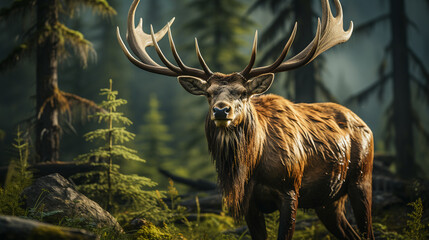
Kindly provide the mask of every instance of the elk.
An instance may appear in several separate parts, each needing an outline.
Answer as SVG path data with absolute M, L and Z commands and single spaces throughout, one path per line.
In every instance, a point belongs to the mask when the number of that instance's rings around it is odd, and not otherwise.
M 228 205 L 235 218 L 244 216 L 252 238 L 256 240 L 267 238 L 264 215 L 279 209 L 280 213 L 278 239 L 291 239 L 293 235 L 297 208 L 314 208 L 318 216 L 329 231 L 339 239 L 360 239 L 361 233 L 366 238 L 373 239 L 371 214 L 373 146 L 373 138 L 371 130 L 358 116 L 348 109 L 335 103 L 294 103 L 279 96 L 269 94 L 261 95 L 271 87 L 275 73 L 292 70 L 307 64 L 328 49 L 349 39 L 353 29 L 353 22 L 346 32 L 343 28 L 343 12 L 339 0 L 334 0 L 336 16 L 332 14 L 329 0 L 322 0 L 322 20 L 318 19 L 316 35 L 306 48 L 290 59 L 284 60 L 294 40 L 297 29 L 297 22 L 279 57 L 271 65 L 254 68 L 257 49 L 257 33 L 256 31 L 249 63 L 241 72 L 229 74 L 212 72 L 206 63 L 195 40 L 196 53 L 202 69 L 190 67 L 184 64 L 176 50 L 170 27 L 174 18 L 156 34 L 151 25 L 150 34 L 144 33 L 142 19 L 135 28 L 135 13 L 139 0 L 134 0 L 128 13 L 127 42 L 137 58 L 130 53 L 125 45 L 117 27 L 117 37 L 120 45 L 127 58 L 137 67 L 153 73 L 176 77 L 183 88 L 191 94 L 205 96 L 210 104 L 205 124 L 205 129 L 209 150 L 214 161 L 218 175 L 218 182 Z M 164 55 L 158 43 L 167 33 L 172 53 L 177 65 L 172 64 Z M 360 233 L 356 232 L 345 217 L 345 200 L 349 197 Z M 147 46 L 153 46 L 164 66 L 159 65 L 146 52 Z

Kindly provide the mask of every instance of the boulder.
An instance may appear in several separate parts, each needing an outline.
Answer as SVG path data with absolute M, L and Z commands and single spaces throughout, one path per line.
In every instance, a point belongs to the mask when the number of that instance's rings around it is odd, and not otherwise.
M 0 216 L 0 239 L 5 240 L 14 240 L 18 239 L 22 240 L 33 239 L 52 239 L 59 240 L 88 240 L 99 239 L 96 235 L 85 230 L 77 229 L 73 228 L 61 227 L 40 222 L 11 216 Z
M 98 204 L 77 191 L 71 183 L 59 174 L 55 173 L 47 176 L 36 179 L 32 185 L 24 189 L 23 195 L 26 209 L 28 209 L 33 218 L 40 219 L 46 222 L 54 224 L 62 224 L 90 228 L 111 228 L 119 232 L 123 231 L 116 219 L 112 215 L 102 208 Z

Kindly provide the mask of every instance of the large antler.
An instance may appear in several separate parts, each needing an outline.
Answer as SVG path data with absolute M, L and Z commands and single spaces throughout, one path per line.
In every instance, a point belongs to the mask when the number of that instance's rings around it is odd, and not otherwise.
M 339 0 L 334 0 L 337 15 L 334 17 L 331 11 L 329 0 L 322 0 L 322 23 L 319 18 L 318 21 L 316 35 L 310 44 L 298 54 L 287 61 L 283 62 L 290 48 L 295 37 L 297 25 L 295 25 L 291 35 L 282 52 L 275 62 L 268 66 L 253 68 L 253 65 L 255 61 L 257 48 L 257 32 L 255 35 L 252 52 L 249 64 L 246 67 L 241 73 L 247 80 L 258 75 L 271 72 L 273 73 L 287 71 L 294 69 L 307 64 L 313 60 L 319 55 L 330 48 L 346 41 L 350 38 L 353 30 L 353 22 L 350 22 L 350 28 L 346 31 L 343 30 L 343 12 Z
M 123 51 L 129 60 L 138 67 L 150 72 L 170 76 L 174 76 L 189 75 L 198 77 L 204 79 L 208 79 L 213 74 L 205 62 L 199 49 L 197 39 L 195 38 L 196 53 L 203 70 L 186 66 L 181 59 L 177 52 L 172 36 L 170 26 L 174 22 L 174 18 L 167 23 L 160 31 L 155 34 L 151 24 L 151 34 L 146 34 L 143 30 L 143 22 L 141 18 L 138 25 L 139 26 L 135 27 L 135 12 L 140 0 L 134 0 L 129 11 L 127 24 L 128 28 L 127 35 L 127 40 L 131 49 L 140 60 L 136 59 L 127 49 L 120 35 L 119 26 L 117 29 L 117 37 Z M 158 45 L 158 43 L 168 31 L 168 34 L 170 45 L 173 55 L 178 65 L 177 67 L 169 61 L 164 55 Z M 147 53 L 145 48 L 149 46 L 154 46 L 159 57 L 165 66 L 158 65 Z

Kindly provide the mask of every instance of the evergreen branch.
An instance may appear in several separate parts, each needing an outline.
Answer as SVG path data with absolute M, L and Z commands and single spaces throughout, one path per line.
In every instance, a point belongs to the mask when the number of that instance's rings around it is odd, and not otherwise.
M 426 68 L 423 61 L 422 61 L 412 49 L 408 47 L 408 53 L 409 53 L 411 58 L 415 64 L 416 64 L 423 75 L 424 79 L 425 77 L 426 85 L 429 85 L 429 72 Z
M 99 106 L 94 102 L 93 101 L 79 96 L 74 94 L 61 91 L 61 92 L 68 100 L 68 102 L 73 104 L 74 105 L 78 104 L 77 105 L 81 106 L 81 108 L 86 108 L 90 109 L 94 111 L 101 112 L 106 112 L 106 110 Z
M 350 103 L 354 102 L 361 103 L 365 100 L 367 100 L 370 95 L 374 93 L 374 91 L 381 87 L 383 87 L 386 82 L 392 77 L 392 74 L 388 74 L 383 76 L 382 76 L 374 83 L 369 86 L 359 93 L 353 96 L 346 100 L 346 103 Z
M 420 29 L 419 29 L 417 24 L 411 19 L 407 16 L 406 15 L 406 20 L 407 24 L 408 24 L 418 33 L 420 33 Z
M 391 145 L 392 141 L 393 138 L 394 140 L 395 132 L 394 122 L 394 118 L 393 111 L 394 113 L 393 100 L 387 107 L 384 115 L 386 119 L 386 120 L 383 132 L 384 132 L 384 140 L 386 147 L 386 149 L 389 149 Z
M 117 156 L 121 156 L 123 159 L 128 160 L 140 162 L 145 163 L 146 161 L 136 155 L 137 151 L 126 147 L 121 145 L 113 145 L 112 154 Z
M 4 59 L 0 62 L 0 72 L 12 68 L 27 55 L 31 52 L 30 43 L 30 41 L 26 41 L 26 42 L 21 44 L 13 49 L 11 53 Z
M 257 8 L 266 7 L 266 6 L 270 0 L 256 0 L 249 8 L 246 13 L 247 14 L 249 14 L 255 11 Z
M 379 79 L 383 78 L 386 74 L 388 62 L 387 56 L 389 47 L 389 44 L 385 49 L 383 58 L 380 63 L 378 67 L 378 77 Z M 379 100 L 383 99 L 385 87 L 384 89 L 384 82 L 378 89 L 378 98 Z
M 115 122 L 123 124 L 128 125 L 128 126 L 132 124 L 132 121 L 128 119 L 129 118 L 123 116 L 123 113 L 113 112 L 98 112 L 93 115 L 89 116 L 91 117 L 98 118 L 98 122 L 106 122 L 110 120 L 110 118 Z
M 390 14 L 386 14 L 379 16 L 355 27 L 354 32 L 354 33 L 359 35 L 360 34 L 364 33 L 365 34 L 369 34 L 375 27 L 378 23 L 381 23 L 387 20 L 390 16 Z
M 117 107 L 122 105 L 127 104 L 127 101 L 123 99 L 113 99 L 115 100 L 103 101 L 102 100 L 101 106 L 106 109 L 111 109 L 115 112 Z
M 64 96 L 62 91 L 61 91 L 57 88 L 53 89 L 53 94 L 45 99 L 42 105 L 38 111 L 37 118 L 40 119 L 47 105 L 50 104 L 51 107 L 60 110 L 61 113 L 67 112 L 69 113 L 71 112 L 70 105 L 66 97 Z
M 425 84 L 421 82 L 418 78 L 411 74 L 410 73 L 410 78 L 412 82 L 416 84 L 417 88 L 417 90 L 418 96 L 423 95 L 426 99 L 429 104 L 429 88 L 428 84 Z
M 90 56 L 96 57 L 95 51 L 92 45 L 89 41 L 84 38 L 83 34 L 78 31 L 69 28 L 63 24 L 58 22 L 54 27 L 55 32 L 58 36 L 60 49 L 61 52 L 66 53 L 65 45 L 70 46 L 73 50 L 76 56 L 80 59 L 83 66 L 86 67 L 87 65 L 89 55 Z M 64 55 L 67 56 L 67 54 Z
M 66 0 L 67 5 L 70 9 L 74 9 L 78 7 L 78 5 L 83 5 L 87 7 L 89 7 L 95 12 L 104 16 L 108 16 L 115 15 L 117 14 L 116 10 L 112 7 L 111 7 L 107 1 L 108 0 Z
M 289 6 L 282 9 L 281 10 L 276 16 L 267 28 L 263 31 L 260 43 L 261 47 L 263 47 L 274 39 L 275 39 L 275 36 L 281 31 L 285 31 L 283 30 L 288 21 L 285 21 L 285 16 L 290 16 L 293 10 L 292 6 Z
M 114 128 L 110 129 L 98 129 L 85 134 L 84 137 L 86 141 L 92 141 L 100 139 L 101 140 L 107 140 L 111 134 L 113 138 L 115 143 L 119 142 L 121 143 L 128 142 L 134 139 L 136 135 L 130 132 L 129 132 L 123 128 Z
M 284 47 L 285 43 L 285 39 L 280 39 L 272 45 L 269 49 L 265 51 L 262 57 L 259 62 L 260 64 L 267 63 L 269 60 L 274 59 L 277 57 Z
M 7 19 L 12 16 L 17 16 L 15 15 L 21 14 L 23 17 L 26 13 L 26 11 L 33 9 L 36 3 L 36 0 L 14 0 L 10 6 L 0 9 L 0 21 L 3 21 Z
M 419 113 L 414 109 L 412 109 L 412 119 L 414 127 L 419 131 L 416 132 L 419 132 L 423 136 L 427 143 L 429 143 L 429 132 L 424 126 L 419 116 Z

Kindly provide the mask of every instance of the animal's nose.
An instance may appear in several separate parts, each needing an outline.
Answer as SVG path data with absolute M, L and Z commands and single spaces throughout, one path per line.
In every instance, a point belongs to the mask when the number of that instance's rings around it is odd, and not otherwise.
M 216 107 L 214 107 L 213 110 L 214 117 L 217 119 L 226 119 L 229 112 L 230 112 L 231 108 L 229 107 L 225 107 L 221 109 Z

